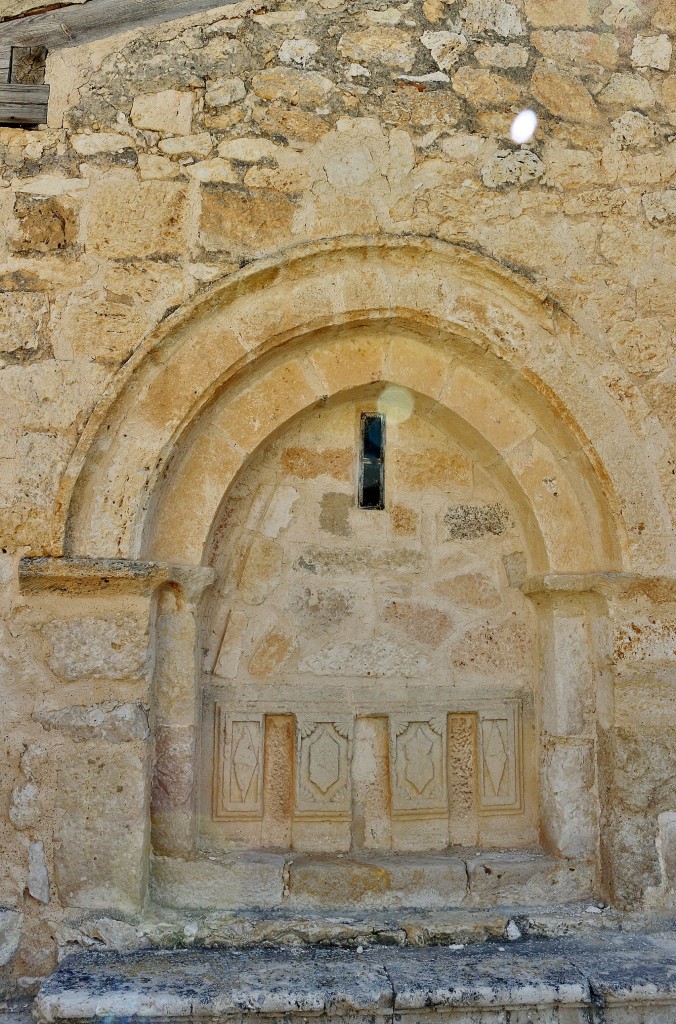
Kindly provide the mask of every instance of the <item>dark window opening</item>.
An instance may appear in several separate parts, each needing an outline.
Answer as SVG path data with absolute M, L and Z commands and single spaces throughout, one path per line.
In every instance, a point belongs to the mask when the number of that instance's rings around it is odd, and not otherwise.
M 384 471 L 385 417 L 380 415 L 361 414 L 361 439 L 359 485 L 359 507 L 366 509 L 384 509 Z

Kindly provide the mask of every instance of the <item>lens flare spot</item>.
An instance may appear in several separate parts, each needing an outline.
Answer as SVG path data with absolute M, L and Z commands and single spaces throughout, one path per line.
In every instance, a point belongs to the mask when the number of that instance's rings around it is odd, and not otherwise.
M 532 109 L 527 109 L 520 112 L 515 118 L 511 126 L 510 135 L 512 141 L 518 144 L 523 144 L 529 142 L 533 137 L 537 128 L 538 120 L 536 113 Z
M 410 417 L 414 408 L 414 399 L 411 393 L 405 388 L 394 385 L 388 385 L 381 394 L 378 400 L 378 412 L 394 423 L 402 423 Z

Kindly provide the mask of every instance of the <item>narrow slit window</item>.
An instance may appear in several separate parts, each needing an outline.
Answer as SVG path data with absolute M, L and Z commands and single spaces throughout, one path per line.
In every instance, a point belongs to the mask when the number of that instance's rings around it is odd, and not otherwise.
M 359 507 L 366 509 L 384 509 L 384 465 L 385 443 L 385 417 L 380 415 L 361 414 L 361 439 L 359 485 Z

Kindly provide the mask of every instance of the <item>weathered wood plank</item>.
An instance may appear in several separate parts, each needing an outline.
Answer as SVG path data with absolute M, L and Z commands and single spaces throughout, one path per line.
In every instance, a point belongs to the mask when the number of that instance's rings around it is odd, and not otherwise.
M 0 85 L 0 124 L 15 124 L 30 125 L 43 124 L 47 122 L 47 117 L 49 93 L 49 86 L 31 86 L 16 84 Z
M 25 46 L 45 46 L 50 50 L 78 45 L 136 28 L 160 23 L 231 5 L 239 0 L 89 0 L 84 4 L 19 19 L 0 25 L 0 45 Z
M 0 84 L 8 83 L 10 78 L 11 64 L 11 47 L 7 46 L 0 46 Z

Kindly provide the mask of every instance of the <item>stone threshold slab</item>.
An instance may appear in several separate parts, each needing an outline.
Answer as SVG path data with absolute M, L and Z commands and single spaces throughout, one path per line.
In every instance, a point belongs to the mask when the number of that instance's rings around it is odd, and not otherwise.
M 630 1024 L 672 1024 L 676 1018 L 676 935 L 658 936 L 616 935 L 603 938 L 541 942 L 492 943 L 460 949 L 433 947 L 421 949 L 377 947 L 361 950 L 303 948 L 142 951 L 126 954 L 86 953 L 68 957 L 41 988 L 33 1009 L 39 1023 L 99 1021 L 116 1017 L 138 1020 L 172 1021 L 226 1019 L 275 1021 L 309 1017 L 378 1021 L 445 1017 L 456 1022 L 492 1024 L 538 1021 L 548 1024 Z

